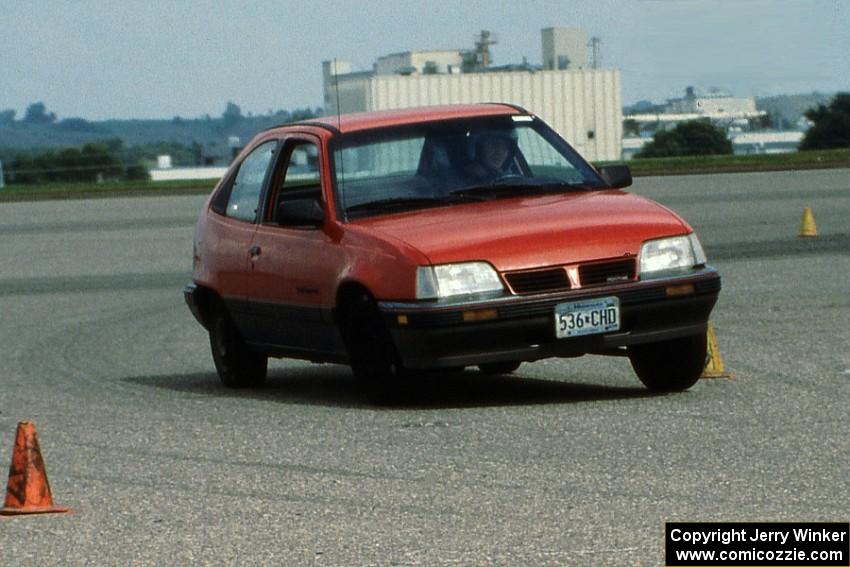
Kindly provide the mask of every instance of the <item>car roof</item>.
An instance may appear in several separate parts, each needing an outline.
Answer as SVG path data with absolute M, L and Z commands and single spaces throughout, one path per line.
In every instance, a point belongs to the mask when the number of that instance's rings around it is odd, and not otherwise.
M 291 126 L 302 125 L 319 126 L 342 133 L 348 133 L 377 128 L 430 122 L 463 118 L 470 118 L 492 116 L 528 114 L 523 108 L 505 103 L 481 103 L 472 104 L 431 106 L 403 109 L 344 114 L 313 119 L 286 125 Z

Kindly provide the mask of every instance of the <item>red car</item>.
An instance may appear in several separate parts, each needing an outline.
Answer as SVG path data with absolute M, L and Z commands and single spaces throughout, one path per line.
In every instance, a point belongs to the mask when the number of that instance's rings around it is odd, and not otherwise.
M 720 291 L 720 276 L 709 266 L 693 229 L 675 213 L 647 199 L 620 191 L 632 182 L 627 166 L 592 167 L 539 118 L 520 108 L 503 104 L 481 104 L 344 115 L 274 127 L 257 135 L 234 162 L 206 202 L 195 230 L 193 282 L 183 291 L 191 311 L 209 333 L 214 363 L 225 386 L 257 386 L 265 382 L 268 356 L 348 364 L 372 394 L 380 395 L 419 369 L 457 369 L 476 365 L 483 373 L 511 373 L 524 361 L 594 354 L 628 356 L 639 379 L 653 391 L 679 391 L 693 386 L 705 366 L 707 321 Z

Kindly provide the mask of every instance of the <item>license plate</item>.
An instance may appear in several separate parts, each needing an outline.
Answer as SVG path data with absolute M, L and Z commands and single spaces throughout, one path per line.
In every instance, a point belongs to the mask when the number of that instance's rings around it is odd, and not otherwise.
M 620 322 L 619 297 L 606 297 L 588 300 L 559 304 L 555 306 L 555 330 L 557 339 L 604 333 L 619 330 Z

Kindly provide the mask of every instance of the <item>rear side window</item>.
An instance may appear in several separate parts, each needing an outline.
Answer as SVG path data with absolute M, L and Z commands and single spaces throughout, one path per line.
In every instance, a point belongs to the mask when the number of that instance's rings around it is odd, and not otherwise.
M 226 216 L 255 223 L 260 202 L 260 197 L 264 182 L 277 145 L 277 141 L 271 141 L 260 145 L 245 158 L 239 168 L 231 188 L 225 211 Z

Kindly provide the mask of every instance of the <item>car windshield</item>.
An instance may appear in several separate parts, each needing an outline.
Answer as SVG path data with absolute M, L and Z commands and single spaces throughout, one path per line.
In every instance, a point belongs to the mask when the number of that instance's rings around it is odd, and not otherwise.
M 605 187 L 605 183 L 594 169 L 544 123 L 528 115 L 495 118 L 455 120 L 423 125 L 369 130 L 362 133 L 344 135 L 337 141 L 334 152 L 336 197 L 340 214 L 350 219 L 413 209 L 452 205 L 477 200 L 486 200 L 543 193 L 583 190 Z

